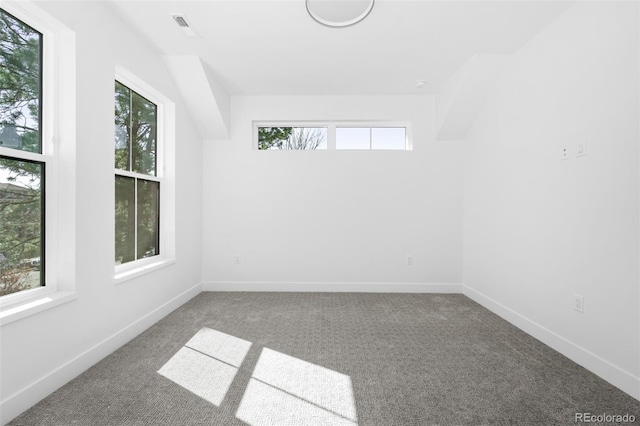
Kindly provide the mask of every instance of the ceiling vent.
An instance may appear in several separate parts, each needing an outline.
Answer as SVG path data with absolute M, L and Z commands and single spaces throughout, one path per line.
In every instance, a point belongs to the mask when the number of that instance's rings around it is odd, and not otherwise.
M 194 38 L 198 37 L 197 33 L 193 30 L 187 21 L 184 15 L 177 14 L 173 14 L 172 17 L 175 22 L 185 34 L 189 37 Z

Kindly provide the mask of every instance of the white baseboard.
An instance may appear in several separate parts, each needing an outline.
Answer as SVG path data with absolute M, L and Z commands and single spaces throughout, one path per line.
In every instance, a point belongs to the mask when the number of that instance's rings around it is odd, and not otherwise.
M 461 293 L 462 288 L 462 284 L 437 284 L 415 283 L 371 283 L 363 282 L 353 283 L 325 282 L 216 282 L 208 281 L 210 282 L 203 282 L 203 291 L 231 291 L 256 292 L 260 291 L 269 292 L 355 292 L 382 293 Z
M 107 338 L 50 373 L 0 402 L 0 424 L 4 425 L 35 404 L 128 342 L 167 315 L 203 291 L 201 282 L 179 295 Z
M 606 360 L 559 335 L 476 290 L 463 284 L 462 289 L 463 294 L 504 319 L 527 333 L 610 383 L 635 398 L 640 400 L 640 378 L 620 368 Z

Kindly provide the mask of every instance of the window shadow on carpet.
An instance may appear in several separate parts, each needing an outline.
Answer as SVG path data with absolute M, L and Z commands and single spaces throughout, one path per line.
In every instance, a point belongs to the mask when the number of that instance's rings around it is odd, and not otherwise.
M 324 424 L 358 426 L 352 382 L 349 376 L 267 348 L 263 348 L 254 369 L 236 413 L 237 418 L 252 426 L 267 425 L 309 425 Z M 161 375 L 208 402 L 219 407 L 232 384 L 252 344 L 245 340 L 205 327 L 200 330 L 157 371 Z
M 251 346 L 251 342 L 205 327 L 198 331 L 158 372 L 163 376 L 216 406 L 220 406 L 235 377 L 238 370 Z

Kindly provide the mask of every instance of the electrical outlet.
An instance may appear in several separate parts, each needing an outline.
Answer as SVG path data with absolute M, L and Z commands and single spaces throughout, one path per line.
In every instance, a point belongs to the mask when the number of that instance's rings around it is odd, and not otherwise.
M 579 312 L 582 313 L 584 312 L 584 296 L 576 294 L 574 294 L 574 310 Z
M 413 256 L 411 255 L 407 255 L 406 258 L 406 265 L 408 266 L 412 266 L 413 264 Z
M 584 156 L 588 153 L 587 152 L 586 142 L 582 141 L 584 142 L 578 142 L 576 146 L 576 155 L 577 157 Z
M 569 146 L 564 146 L 561 148 L 560 159 L 562 160 L 566 160 L 570 158 Z
M 240 256 L 239 255 L 235 255 L 234 262 L 236 264 L 240 264 L 241 262 Z

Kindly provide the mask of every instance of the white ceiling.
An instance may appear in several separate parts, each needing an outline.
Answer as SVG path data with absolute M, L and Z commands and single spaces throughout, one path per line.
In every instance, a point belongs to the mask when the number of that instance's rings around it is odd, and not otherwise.
M 307 13 L 304 0 L 273 1 L 269 0 L 249 1 L 238 0 L 154 1 L 125 0 L 111 3 L 115 10 L 153 44 L 164 55 L 198 55 L 222 86 L 232 95 L 372 95 L 437 93 L 444 82 L 475 54 L 507 54 L 513 52 L 547 25 L 571 4 L 566 1 L 487 1 L 377 0 L 371 14 L 361 23 L 345 28 L 331 28 L 318 24 Z M 173 21 L 172 14 L 183 14 L 200 38 L 188 38 Z M 427 81 L 423 89 L 416 89 L 414 83 L 418 78 Z

